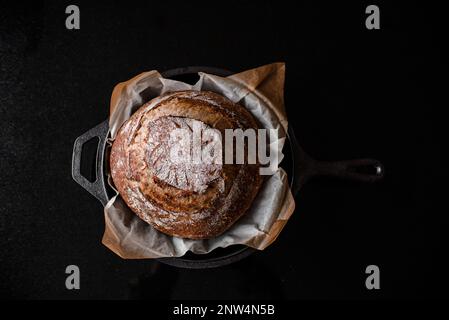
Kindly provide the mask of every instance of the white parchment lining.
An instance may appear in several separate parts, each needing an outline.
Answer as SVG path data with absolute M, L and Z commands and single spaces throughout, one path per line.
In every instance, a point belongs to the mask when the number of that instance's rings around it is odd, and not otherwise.
M 172 237 L 158 231 L 136 216 L 126 205 L 118 193 L 105 205 L 105 231 L 102 241 L 104 245 L 123 258 L 134 259 L 183 256 L 189 250 L 197 254 L 207 253 L 218 247 L 225 247 L 235 244 L 243 244 L 261 250 L 270 245 L 277 237 L 293 212 L 295 205 L 284 170 L 279 168 L 275 174 L 267 177 L 249 211 L 223 234 L 215 238 L 203 240 L 194 240 Z M 151 99 L 166 92 L 184 90 L 201 90 L 214 91 L 247 108 L 265 129 L 278 129 L 279 141 L 276 151 L 279 155 L 279 161 L 282 161 L 282 148 L 285 138 L 288 124 L 283 103 L 283 91 L 285 72 L 285 65 L 281 63 L 274 63 L 233 75 L 226 78 L 200 72 L 200 80 L 193 86 L 185 83 L 164 78 L 156 71 L 145 72 L 115 87 L 111 99 L 111 103 L 109 124 L 110 128 L 110 141 L 112 142 L 121 126 L 138 108 Z M 109 182 L 113 188 L 112 180 L 109 175 Z M 270 149 L 275 147 L 272 143 Z

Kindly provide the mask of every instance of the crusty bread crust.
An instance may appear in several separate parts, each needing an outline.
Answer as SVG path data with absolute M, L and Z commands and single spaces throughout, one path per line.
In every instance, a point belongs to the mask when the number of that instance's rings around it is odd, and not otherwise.
M 205 189 L 200 191 L 191 186 L 188 173 L 176 167 L 171 173 L 184 176 L 183 182 L 176 186 L 168 183 L 159 177 L 155 170 L 161 168 L 153 152 L 161 150 L 159 141 L 172 124 L 178 126 L 185 124 L 178 119 L 194 119 L 202 122 L 207 126 L 219 130 L 224 138 L 224 130 L 240 128 L 244 130 L 250 128 L 258 129 L 257 123 L 251 114 L 243 107 L 216 93 L 204 91 L 180 91 L 163 95 L 152 100 L 144 105 L 123 124 L 118 133 L 112 147 L 110 159 L 111 174 L 116 188 L 127 205 L 142 219 L 158 230 L 172 236 L 194 239 L 212 238 L 221 234 L 233 224 L 247 211 L 254 199 L 262 183 L 258 164 L 230 164 L 224 164 L 217 167 L 201 168 L 201 172 L 206 176 L 202 181 L 207 184 Z

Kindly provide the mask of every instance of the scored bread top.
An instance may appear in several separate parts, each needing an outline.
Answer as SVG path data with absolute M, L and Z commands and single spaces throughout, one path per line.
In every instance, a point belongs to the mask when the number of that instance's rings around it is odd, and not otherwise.
M 133 114 L 121 127 L 112 146 L 110 160 L 111 174 L 115 185 L 126 204 L 142 219 L 158 230 L 172 236 L 194 239 L 212 238 L 221 234 L 233 224 L 247 211 L 254 199 L 262 183 L 258 164 L 248 164 L 245 157 L 245 164 L 187 163 L 174 163 L 170 161 L 170 148 L 174 146 L 169 134 L 175 129 L 191 130 L 194 125 L 198 126 L 203 130 L 209 129 L 219 131 L 224 138 L 224 129 L 257 129 L 257 123 L 251 114 L 243 107 L 216 93 L 205 91 L 180 91 L 163 95 L 148 102 Z

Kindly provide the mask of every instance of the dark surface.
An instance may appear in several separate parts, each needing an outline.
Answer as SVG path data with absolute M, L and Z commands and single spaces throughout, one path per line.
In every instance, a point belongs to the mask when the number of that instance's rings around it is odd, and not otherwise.
M 131 297 L 186 298 L 362 298 L 447 297 L 447 264 L 444 259 L 447 254 L 447 169 L 444 165 L 447 149 L 444 109 L 448 104 L 443 94 L 447 89 L 447 57 L 438 47 L 448 37 L 437 27 L 445 21 L 438 17 L 439 8 L 381 5 L 381 30 L 369 31 L 364 26 L 366 5 L 301 4 L 297 7 L 266 2 L 193 6 L 190 2 L 176 5 L 151 2 L 115 5 L 78 2 L 81 10 L 81 30 L 65 30 L 65 8 L 70 2 L 36 2 L 25 5 L 0 4 L 0 157 L 0 295 L 11 298 L 127 298 Z M 114 85 L 143 71 L 193 65 L 207 65 L 240 71 L 275 61 L 285 61 L 287 65 L 286 100 L 287 110 L 300 144 L 316 159 L 333 160 L 365 157 L 378 158 L 386 167 L 384 182 L 368 185 L 325 179 L 311 181 L 302 190 L 297 200 L 297 210 L 277 241 L 266 250 L 231 266 L 210 270 L 187 270 L 164 266 L 150 261 L 123 261 L 100 243 L 104 226 L 101 204 L 71 179 L 71 153 L 75 138 L 107 117 L 109 100 Z M 365 267 L 375 263 L 381 268 L 381 291 L 365 290 Z M 81 268 L 81 290 L 65 290 L 65 267 L 72 263 Z

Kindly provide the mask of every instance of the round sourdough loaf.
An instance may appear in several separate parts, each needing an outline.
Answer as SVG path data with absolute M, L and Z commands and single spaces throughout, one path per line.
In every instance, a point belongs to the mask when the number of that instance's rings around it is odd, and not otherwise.
M 262 183 L 258 164 L 247 164 L 247 139 L 245 139 L 245 160 L 243 164 L 229 164 L 212 162 L 172 161 L 171 152 L 175 146 L 185 151 L 185 142 L 191 139 L 175 141 L 171 133 L 176 129 L 183 129 L 194 137 L 194 130 L 199 128 L 203 132 L 219 132 L 224 139 L 224 129 L 257 129 L 257 123 L 251 114 L 243 107 L 216 93 L 205 91 L 180 91 L 166 94 L 149 101 L 130 117 L 121 127 L 112 146 L 110 161 L 111 174 L 116 188 L 127 205 L 142 219 L 161 232 L 173 236 L 194 239 L 212 238 L 221 234 L 231 226 L 247 211 L 254 199 Z M 204 141 L 204 135 L 201 146 L 206 147 L 212 141 Z M 221 150 L 223 160 L 225 154 L 223 141 Z

